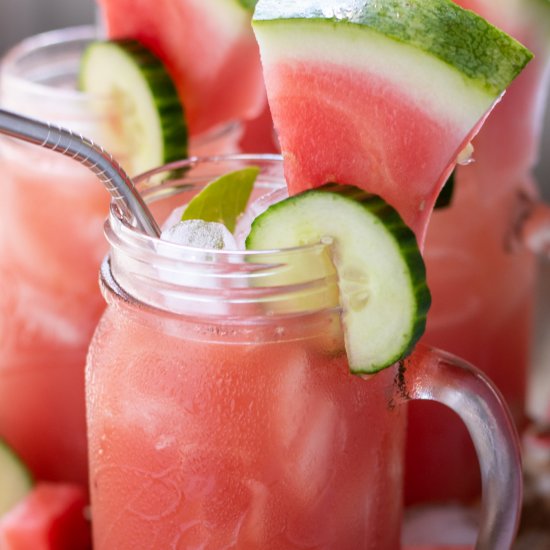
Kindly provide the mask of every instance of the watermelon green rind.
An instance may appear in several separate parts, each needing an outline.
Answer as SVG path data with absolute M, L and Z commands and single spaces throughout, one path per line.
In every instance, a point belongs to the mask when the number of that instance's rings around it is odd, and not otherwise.
M 361 187 L 382 197 L 397 210 L 422 243 L 433 205 L 460 152 L 475 135 L 505 88 L 532 56 L 523 46 L 471 12 L 466 11 L 448 0 L 366 2 L 309 0 L 300 3 L 259 0 L 253 19 L 253 25 L 260 48 L 269 103 L 285 161 L 285 174 L 291 194 L 332 181 L 341 181 Z M 487 67 L 481 68 L 475 56 L 491 35 L 497 41 L 496 56 Z M 456 64 L 451 64 L 440 56 L 441 51 Z M 462 28 L 471 39 L 461 39 Z M 479 51 L 485 60 L 487 53 Z
M 310 26 L 316 22 L 320 25 L 331 26 L 338 24 L 339 30 L 347 26 L 368 28 L 388 38 L 415 47 L 439 59 L 459 71 L 483 90 L 492 95 L 499 95 L 520 72 L 533 56 L 531 52 L 514 39 L 506 35 L 472 12 L 462 9 L 449 0 L 387 0 L 383 2 L 358 2 L 354 0 L 342 0 L 325 7 L 322 2 L 308 0 L 304 2 L 281 2 L 277 0 L 263 0 L 257 5 L 253 20 L 253 26 L 281 24 L 287 25 L 300 20 L 308 20 Z
M 454 0 L 458 5 L 475 12 L 488 20 L 497 27 L 517 38 L 528 47 L 531 47 L 530 36 L 539 34 L 543 41 L 550 42 L 550 0 L 501 0 L 497 3 L 492 0 Z
M 167 163 L 184 158 L 187 154 L 187 146 L 182 144 L 184 137 L 187 142 L 188 130 L 185 116 L 184 107 L 179 99 L 175 86 L 159 59 L 140 43 L 131 39 L 120 39 L 115 41 L 124 48 L 127 54 L 133 58 L 142 69 L 146 77 L 159 114 L 159 119 L 162 125 L 162 133 L 164 137 L 164 155 L 163 162 Z

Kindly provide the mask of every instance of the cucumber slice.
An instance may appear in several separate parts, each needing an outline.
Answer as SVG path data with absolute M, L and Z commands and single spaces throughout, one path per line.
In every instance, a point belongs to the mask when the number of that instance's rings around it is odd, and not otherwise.
M 6 442 L 0 438 L 0 517 L 8 511 L 29 492 L 33 484 L 33 480 L 32 475 L 24 463 Z
M 98 41 L 90 43 L 82 56 L 79 77 L 79 85 L 82 90 L 95 96 L 109 98 L 116 107 L 116 112 L 109 112 L 105 118 L 105 140 L 102 146 L 111 151 L 128 151 L 129 159 L 120 159 L 129 173 L 136 174 L 187 156 L 188 148 L 188 131 L 184 111 L 175 86 L 163 63 L 139 42 L 129 39 Z
M 426 284 L 426 271 L 414 234 L 405 224 L 397 212 L 379 197 L 365 192 L 357 187 L 332 183 L 291 197 L 272 206 L 254 220 L 246 245 L 246 249 L 272 249 L 292 247 L 318 242 L 327 237 L 332 240 L 332 257 L 337 273 L 346 349 L 350 368 L 353 373 L 373 373 L 391 365 L 408 355 L 424 331 L 427 313 L 432 299 Z

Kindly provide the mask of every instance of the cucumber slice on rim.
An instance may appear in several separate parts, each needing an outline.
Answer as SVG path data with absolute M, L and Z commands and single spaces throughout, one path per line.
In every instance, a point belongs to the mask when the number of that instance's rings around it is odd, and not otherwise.
M 425 266 L 414 234 L 405 224 L 397 212 L 379 197 L 365 192 L 357 187 L 337 184 L 327 184 L 321 187 L 303 192 L 273 205 L 255 219 L 246 242 L 247 249 L 272 249 L 292 247 L 318 242 L 327 237 L 332 240 L 332 258 L 337 271 L 346 349 L 350 370 L 355 373 L 373 373 L 391 365 L 408 355 L 424 331 L 427 312 L 432 301 L 426 282 Z
M 0 517 L 7 512 L 29 492 L 33 484 L 32 474 L 20 458 L 6 442 L 0 438 Z
M 100 145 L 115 151 L 128 151 L 130 159 L 120 159 L 130 173 L 136 174 L 187 156 L 188 132 L 184 111 L 175 86 L 162 62 L 138 41 L 130 39 L 99 41 L 90 43 L 82 56 L 79 77 L 79 88 L 97 97 L 107 97 L 116 108 L 116 112 L 109 112 L 105 119 L 105 142 Z

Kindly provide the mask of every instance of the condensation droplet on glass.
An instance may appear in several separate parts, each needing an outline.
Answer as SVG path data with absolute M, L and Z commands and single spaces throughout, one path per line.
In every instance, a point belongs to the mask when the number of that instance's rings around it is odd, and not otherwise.
M 457 164 L 462 165 L 466 165 L 470 164 L 475 161 L 473 160 L 474 147 L 470 141 L 459 154 L 457 158 Z

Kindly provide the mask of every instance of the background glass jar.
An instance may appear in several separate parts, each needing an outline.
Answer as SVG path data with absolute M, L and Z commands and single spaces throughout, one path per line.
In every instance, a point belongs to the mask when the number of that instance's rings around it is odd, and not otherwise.
M 81 165 L 55 153 L 2 137 L 0 144 L 0 330 L 0 433 L 20 454 L 38 479 L 75 481 L 87 485 L 84 397 L 84 363 L 88 343 L 104 305 L 97 284 L 97 270 L 107 249 L 103 236 L 103 222 L 108 211 L 109 195 L 92 173 Z M 81 55 L 87 44 L 98 36 L 92 27 L 79 27 L 55 31 L 28 38 L 6 53 L 0 61 L 0 105 L 4 108 L 49 121 L 91 138 L 105 147 L 123 164 L 128 165 L 132 144 L 126 141 L 109 142 L 104 131 L 112 114 L 124 118 L 125 113 L 111 98 L 94 96 L 77 91 L 76 84 Z M 240 134 L 239 122 L 229 122 L 224 126 L 192 139 L 191 150 L 196 153 L 235 151 Z

